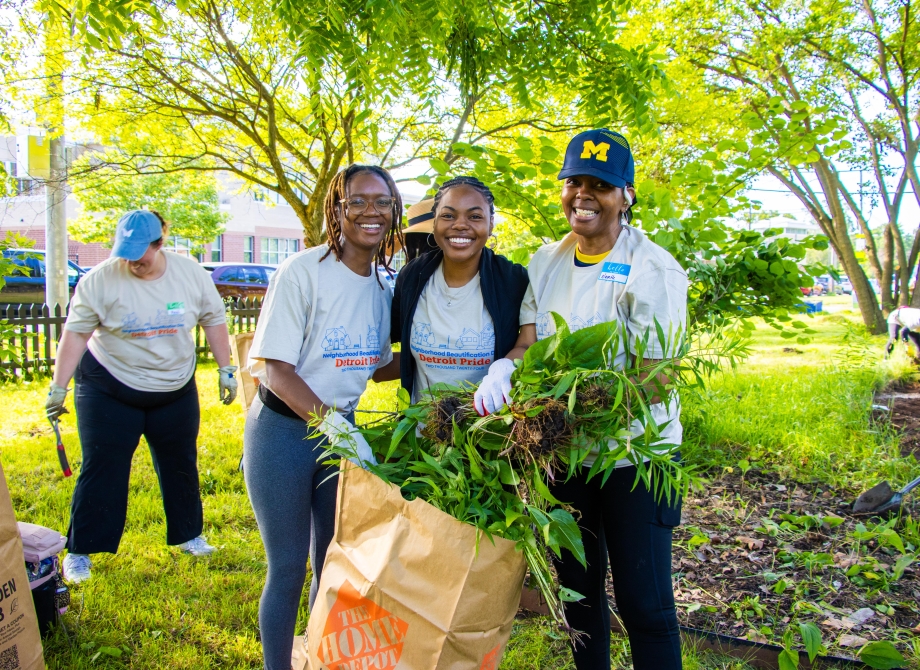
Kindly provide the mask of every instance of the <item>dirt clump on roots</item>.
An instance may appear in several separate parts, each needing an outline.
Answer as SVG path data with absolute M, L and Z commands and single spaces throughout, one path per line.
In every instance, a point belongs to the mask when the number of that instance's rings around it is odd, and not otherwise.
M 459 425 L 468 415 L 470 411 L 460 398 L 453 396 L 445 396 L 432 405 L 428 421 L 422 432 L 425 436 L 440 443 L 446 443 L 452 435 L 454 421 Z
M 586 406 L 600 408 L 607 408 L 610 404 L 610 396 L 607 387 L 597 384 L 591 384 L 584 389 L 577 392 L 577 400 L 581 405 Z
M 519 452 L 526 452 L 536 458 L 549 454 L 566 443 L 572 434 L 572 427 L 566 415 L 567 405 L 557 400 L 547 398 L 527 401 L 521 408 L 515 408 L 516 419 L 512 428 L 511 437 Z M 534 416 L 526 416 L 526 412 L 540 406 L 543 410 Z

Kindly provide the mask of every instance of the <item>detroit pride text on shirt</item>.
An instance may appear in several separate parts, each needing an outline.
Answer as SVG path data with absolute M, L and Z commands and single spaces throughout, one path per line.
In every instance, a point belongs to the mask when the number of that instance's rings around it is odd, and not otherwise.
M 166 304 L 164 309 L 158 309 L 155 316 L 147 318 L 145 322 L 141 324 L 137 314 L 133 312 L 126 314 L 122 321 L 122 332 L 132 338 L 149 339 L 174 336 L 185 328 L 185 302 L 172 302 Z
M 495 343 L 494 327 L 490 322 L 486 325 L 481 333 L 469 328 L 465 328 L 454 337 L 447 337 L 445 344 L 437 344 L 431 325 L 426 323 L 413 323 L 410 345 L 419 360 L 425 363 L 426 367 L 444 370 L 478 370 L 486 368 L 491 364 Z
M 379 329 L 369 324 L 366 331 L 363 335 L 350 333 L 343 325 L 326 329 L 322 342 L 323 352 L 323 359 L 334 359 L 335 368 L 343 371 L 350 370 L 371 371 L 375 370 L 380 360 L 380 342 Z

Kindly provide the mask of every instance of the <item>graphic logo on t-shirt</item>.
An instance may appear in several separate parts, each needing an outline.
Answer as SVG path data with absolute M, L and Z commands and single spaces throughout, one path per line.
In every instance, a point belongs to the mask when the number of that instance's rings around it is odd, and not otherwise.
M 161 337 L 171 337 L 177 335 L 185 326 L 184 309 L 177 313 L 173 313 L 168 310 L 157 310 L 155 317 L 147 319 L 144 323 L 140 323 L 138 315 L 134 312 L 126 314 L 122 320 L 122 332 L 132 338 L 143 339 L 153 339 Z
M 379 351 L 380 345 L 379 328 L 372 326 L 368 326 L 368 329 L 366 339 L 366 347 L 370 349 L 371 348 L 378 349 Z
M 362 337 L 358 336 L 353 338 L 346 328 L 342 326 L 327 328 L 323 339 L 321 343 L 324 351 L 323 359 L 335 359 L 335 367 L 344 370 L 375 370 L 380 358 L 380 345 L 379 328 L 369 324 L 366 335 L 365 344 L 362 348 Z
M 631 267 L 630 265 L 617 263 L 605 262 L 602 267 L 601 272 L 598 277 L 598 281 L 602 281 L 613 282 L 623 284 L 627 282 Z
M 494 328 L 491 323 L 486 324 L 482 331 L 477 331 L 471 328 L 465 328 L 454 338 L 448 336 L 445 343 L 437 344 L 431 324 L 417 322 L 413 324 L 410 342 L 412 350 L 427 367 L 452 370 L 456 369 L 485 368 L 492 362 L 495 339 Z
M 587 319 L 585 319 L 578 315 L 572 313 L 568 321 L 568 325 L 571 332 L 574 332 L 581 329 L 595 325 L 603 321 L 599 312 L 594 312 L 596 313 Z
M 601 323 L 604 320 L 598 310 L 594 314 L 586 318 L 573 312 L 567 321 L 568 328 L 572 332 Z M 536 326 L 538 339 L 543 339 L 551 336 L 556 332 L 555 323 L 550 312 L 538 312 L 536 319 Z
M 413 346 L 420 347 L 429 347 L 434 346 L 435 340 L 431 325 L 427 323 L 413 323 L 412 332 L 410 341 Z
M 360 341 L 353 346 L 351 337 L 345 328 L 341 326 L 327 329 L 322 344 L 325 351 L 343 351 L 349 349 L 360 347 Z

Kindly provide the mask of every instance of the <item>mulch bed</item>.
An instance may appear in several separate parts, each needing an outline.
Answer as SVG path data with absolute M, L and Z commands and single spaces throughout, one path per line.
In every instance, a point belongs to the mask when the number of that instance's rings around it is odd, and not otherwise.
M 900 552 L 892 547 L 891 534 L 879 529 L 880 520 L 848 516 L 849 507 L 859 492 L 830 490 L 826 485 L 793 482 L 773 473 L 749 471 L 744 478 L 737 470 L 711 482 L 705 491 L 685 501 L 682 524 L 675 532 L 674 562 L 675 592 L 681 625 L 762 642 L 779 642 L 787 624 L 811 620 L 820 627 L 825 644 L 839 655 L 851 655 L 867 640 L 889 639 L 897 629 L 920 633 L 920 565 L 903 568 L 900 579 L 893 579 Z M 913 498 L 903 509 L 917 519 L 920 506 Z M 903 528 L 904 520 L 892 522 L 893 533 L 917 533 Z M 854 536 L 862 531 L 869 534 L 860 541 Z
M 891 426 L 900 432 L 900 443 L 902 455 L 906 456 L 912 454 L 920 461 L 920 384 L 916 381 L 902 381 L 893 384 L 876 394 L 875 399 L 876 408 L 873 412 L 873 417 L 878 421 L 890 421 Z M 881 410 L 878 406 L 887 407 L 889 411 Z

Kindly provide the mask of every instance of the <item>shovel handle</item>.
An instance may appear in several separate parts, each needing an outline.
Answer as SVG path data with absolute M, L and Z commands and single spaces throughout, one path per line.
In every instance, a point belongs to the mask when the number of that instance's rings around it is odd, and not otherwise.
M 919 477 L 907 484 L 899 493 L 902 495 L 906 495 L 920 484 L 920 477 Z
M 56 437 L 56 448 L 59 461 L 64 477 L 69 477 L 73 475 L 67 458 L 65 449 L 62 440 L 59 428 L 59 419 L 51 419 L 50 421 Z

